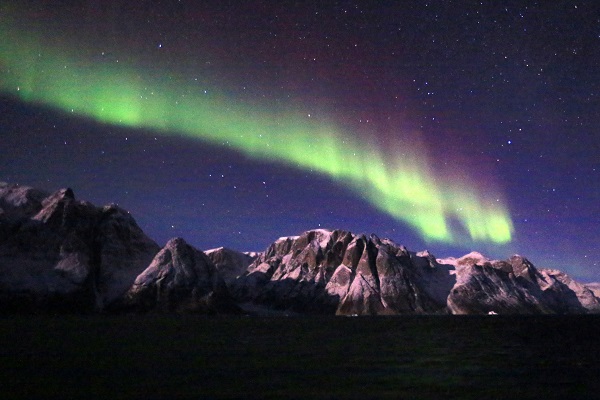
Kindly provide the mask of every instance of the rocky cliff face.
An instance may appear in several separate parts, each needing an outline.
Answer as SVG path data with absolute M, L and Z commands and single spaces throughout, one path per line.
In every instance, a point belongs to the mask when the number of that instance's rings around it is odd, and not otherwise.
M 125 295 L 121 305 L 125 310 L 146 311 L 215 313 L 220 312 L 233 312 L 237 309 L 230 296 L 224 281 L 211 260 L 202 252 L 192 247 L 179 237 L 170 240 L 156 256 L 148 267 L 135 280 L 132 286 Z
M 306 232 L 298 237 L 284 237 L 273 243 L 232 285 L 233 294 L 240 301 L 266 305 L 279 309 L 300 312 L 346 315 L 363 314 L 435 313 L 445 311 L 447 293 L 455 282 L 446 266 L 438 264 L 429 253 L 418 254 L 410 253 L 404 248 L 386 239 L 382 240 L 373 235 L 369 238 L 343 231 L 314 230 Z
M 380 239 L 374 235 L 368 237 L 343 231 L 313 230 L 296 237 L 283 237 L 272 244 L 232 285 L 233 294 L 240 301 L 288 311 L 345 315 L 418 314 L 446 313 L 459 314 L 555 314 L 600 312 L 600 301 L 589 288 L 571 279 L 568 275 L 556 270 L 538 269 L 525 258 L 517 255 L 505 261 L 490 260 L 475 251 L 458 259 L 437 259 L 428 252 L 414 253 L 388 239 Z
M 600 313 L 600 299 L 597 294 L 593 289 L 574 280 L 564 272 L 556 270 L 540 268 L 538 273 L 543 277 L 541 286 L 543 290 L 552 293 L 555 302 L 560 303 L 564 302 L 566 306 L 559 310 L 566 313 L 576 312 L 580 312 L 582 306 L 587 312 Z
M 77 311 L 84 312 L 100 310 L 124 293 L 132 284 L 136 277 L 149 263 L 160 248 L 143 233 L 129 213 L 114 205 L 98 208 L 89 203 L 76 200 L 72 189 L 63 189 L 51 194 L 16 185 L 1 184 L 0 189 L 0 299 L 0 309 L 5 312 L 18 311 Z
M 448 310 L 454 314 L 486 314 L 490 313 L 507 314 L 554 314 L 600 312 L 599 301 L 588 288 L 574 281 L 567 275 L 559 271 L 537 269 L 526 258 L 516 255 L 505 261 L 490 261 L 478 253 L 471 253 L 452 262 L 456 268 L 456 283 L 450 292 L 448 298 Z

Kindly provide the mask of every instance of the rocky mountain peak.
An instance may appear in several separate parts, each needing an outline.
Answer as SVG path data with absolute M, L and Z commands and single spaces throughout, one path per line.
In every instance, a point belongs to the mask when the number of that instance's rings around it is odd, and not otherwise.
M 460 258 L 438 259 L 428 251 L 414 253 L 388 239 L 337 230 L 333 231 L 314 230 L 305 232 L 298 236 L 281 238 L 272 244 L 269 249 L 252 263 L 244 274 L 232 283 L 233 294 L 238 300 L 286 311 L 335 313 L 346 315 L 450 312 L 458 314 L 519 313 L 578 313 L 595 312 L 599 300 L 586 288 L 580 287 L 563 276 L 538 271 L 532 263 L 524 257 L 516 255 L 505 261 L 491 260 L 476 250 Z
M 528 259 L 519 255 L 513 255 L 508 259 L 508 263 L 512 266 L 512 271 L 516 276 L 525 278 L 533 282 L 536 280 L 537 269 L 533 265 Z
M 46 223 L 59 225 L 64 224 L 65 220 L 68 216 L 68 214 L 76 211 L 75 197 L 73 191 L 69 188 L 61 189 L 46 197 L 42 202 L 42 209 L 31 219 Z M 79 206 L 86 206 L 82 201 Z
M 235 309 L 224 281 L 214 265 L 207 255 L 191 246 L 183 238 L 174 238 L 169 240 L 154 258 L 150 264 L 135 280 L 132 286 L 122 300 L 120 307 L 141 311 L 158 310 L 156 311 L 200 312 L 204 313 Z
M 490 260 L 480 253 L 476 251 L 473 251 L 457 259 L 457 264 L 461 266 L 465 266 L 482 265 L 490 261 Z
M 172 251 L 191 251 L 191 248 L 183 238 L 179 237 L 174 237 L 167 241 L 167 242 L 163 248 L 168 249 Z
M 429 267 L 434 268 L 435 268 L 439 265 L 435 256 L 427 250 L 425 250 L 420 252 L 416 253 L 416 256 L 427 260 L 428 262 Z M 402 254 L 408 254 L 408 252 L 405 247 L 403 250 L 402 248 Z
M 265 304 L 274 302 L 275 308 L 306 312 L 336 312 L 340 314 L 381 314 L 405 312 L 414 313 L 425 310 L 436 311 L 445 308 L 445 297 L 441 296 L 439 287 L 443 286 L 447 292 L 454 282 L 446 267 L 432 271 L 430 259 L 410 254 L 405 248 L 388 239 L 381 239 L 375 235 L 357 235 L 341 230 L 328 231 L 322 230 L 311 230 L 293 238 L 280 239 L 271 245 L 268 250 L 249 267 L 245 274 L 233 283 L 233 293 L 241 300 Z M 428 282 L 432 282 L 431 287 L 426 288 Z
M 75 196 L 73 190 L 69 188 L 64 188 L 56 191 L 50 195 L 45 198 L 42 203 L 42 207 L 47 207 L 52 204 L 57 203 L 61 201 L 68 200 L 75 200 Z

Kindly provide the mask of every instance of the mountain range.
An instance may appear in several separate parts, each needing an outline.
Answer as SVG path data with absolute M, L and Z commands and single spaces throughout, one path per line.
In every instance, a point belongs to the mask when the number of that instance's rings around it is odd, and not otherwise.
M 223 247 L 205 251 L 198 250 L 181 238 L 173 238 L 162 248 L 146 235 L 128 212 L 113 204 L 101 207 L 76 199 L 72 189 L 63 189 L 50 193 L 29 187 L 0 182 L 0 313 L 172 313 L 280 315 L 305 314 L 347 315 L 450 314 L 572 314 L 600 313 L 598 285 L 583 285 L 561 271 L 536 267 L 524 257 L 515 254 L 506 260 L 491 260 L 476 251 L 459 258 L 437 258 L 428 251 L 414 252 L 390 240 L 341 230 L 310 230 L 298 236 L 280 237 L 262 253 L 244 253 Z

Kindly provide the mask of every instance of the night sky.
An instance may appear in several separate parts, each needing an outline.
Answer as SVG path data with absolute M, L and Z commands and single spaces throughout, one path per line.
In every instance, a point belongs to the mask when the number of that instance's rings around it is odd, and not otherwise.
M 260 251 L 280 236 L 295 235 L 312 228 L 343 229 L 390 238 L 416 252 L 427 248 L 439 257 L 460 256 L 473 250 L 501 260 L 519 252 L 539 267 L 559 268 L 584 281 L 600 280 L 600 4 L 595 1 L 393 1 L 361 2 L 339 1 L 87 1 L 19 1 L 0 4 L 0 180 L 49 190 L 72 187 L 77 197 L 100 205 L 115 203 L 130 211 L 144 231 L 160 244 L 177 235 L 201 250 L 224 246 L 244 251 Z

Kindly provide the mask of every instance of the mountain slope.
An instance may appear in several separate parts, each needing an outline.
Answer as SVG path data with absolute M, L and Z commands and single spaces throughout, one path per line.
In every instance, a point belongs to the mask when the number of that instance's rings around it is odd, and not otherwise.
M 0 184 L 0 281 L 0 310 L 5 312 L 16 311 L 64 310 L 85 312 L 100 310 L 120 296 L 129 288 L 137 276 L 148 264 L 160 248 L 143 233 L 129 213 L 114 205 L 99 208 L 87 202 L 76 200 L 72 189 L 61 189 L 51 195 L 31 188 L 16 185 Z
M 438 313 L 467 314 L 556 314 L 600 312 L 600 300 L 585 286 L 571 279 L 568 275 L 556 270 L 538 269 L 526 258 L 516 255 L 505 261 L 490 260 L 475 251 L 458 259 L 438 259 L 428 252 L 414 253 L 388 239 L 380 239 L 374 235 L 368 237 L 339 230 L 329 231 L 320 229 L 306 232 L 297 237 L 283 237 L 274 242 L 265 252 L 250 265 L 246 272 L 231 284 L 233 294 L 239 301 L 274 309 L 304 313 L 318 313 L 344 315 L 425 314 Z
M 563 272 L 536 268 L 528 259 L 516 254 L 505 261 L 490 260 L 474 252 L 450 262 L 456 267 L 456 282 L 448 297 L 448 309 L 454 314 L 485 314 L 489 313 L 508 314 L 535 314 L 544 313 L 549 314 L 584 313 L 600 311 L 600 301 L 588 288 L 574 281 Z
M 422 314 L 450 313 L 455 314 L 535 314 L 600 313 L 600 300 L 589 287 L 577 282 L 561 271 L 537 268 L 526 258 L 516 255 L 504 261 L 490 260 L 475 251 L 460 258 L 437 259 L 427 251 L 415 253 L 390 240 L 339 230 L 312 229 L 298 236 L 278 238 L 263 253 L 245 254 L 224 247 L 202 253 L 179 238 L 170 240 L 162 250 L 143 233 L 129 213 L 115 205 L 100 207 L 76 199 L 72 189 L 61 189 L 51 194 L 28 187 L 0 183 L 0 313 L 25 312 L 173 311 L 180 312 L 238 312 L 232 298 L 250 312 L 356 315 Z
M 150 265 L 136 278 L 134 283 L 125 295 L 121 306 L 126 309 L 138 311 L 189 312 L 211 313 L 222 312 L 231 312 L 236 310 L 223 279 L 215 266 L 206 254 L 192 247 L 180 238 L 173 238 L 167 243 L 154 258 Z

